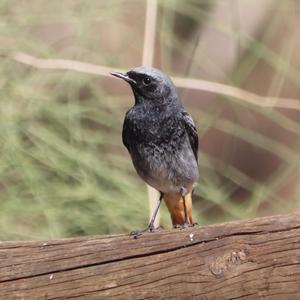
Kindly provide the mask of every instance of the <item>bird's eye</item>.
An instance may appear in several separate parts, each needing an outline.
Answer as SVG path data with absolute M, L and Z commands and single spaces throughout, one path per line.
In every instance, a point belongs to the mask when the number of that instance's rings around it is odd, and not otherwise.
M 145 85 L 149 85 L 151 83 L 151 79 L 149 77 L 145 77 L 143 80 L 143 82 Z

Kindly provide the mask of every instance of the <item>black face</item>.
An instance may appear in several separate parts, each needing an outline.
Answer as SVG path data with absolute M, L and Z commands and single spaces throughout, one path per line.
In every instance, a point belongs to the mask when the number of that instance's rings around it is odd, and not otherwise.
M 132 89 L 136 99 L 136 103 L 140 103 L 144 102 L 156 104 L 162 104 L 173 100 L 178 102 L 178 99 L 175 88 L 172 82 L 169 77 L 157 69 L 151 68 L 138 67 L 138 68 L 133 69 L 126 73 L 125 74 L 116 72 L 111 74 L 124 80 L 129 83 Z
M 160 97 L 161 88 L 163 87 L 163 82 L 159 82 L 158 78 L 155 78 L 155 77 L 148 74 L 139 73 L 134 71 L 129 71 L 127 74 L 129 78 L 134 79 L 135 83 L 131 82 L 130 84 L 134 92 L 141 96 L 148 98 L 156 97 Z

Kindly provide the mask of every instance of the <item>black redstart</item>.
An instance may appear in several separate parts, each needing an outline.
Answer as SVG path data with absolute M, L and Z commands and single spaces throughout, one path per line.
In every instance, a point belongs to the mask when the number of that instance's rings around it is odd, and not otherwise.
M 134 232 L 135 236 L 146 230 L 154 231 L 154 221 L 162 199 L 164 199 L 170 213 L 172 221 L 174 227 L 184 227 L 193 225 L 192 214 L 192 193 L 198 179 L 198 165 L 197 161 L 198 141 L 197 131 L 191 116 L 184 109 L 178 96 L 174 85 L 170 78 L 158 69 L 138 67 L 126 73 L 112 72 L 111 74 L 128 82 L 132 89 L 136 104 L 126 113 L 122 134 L 123 142 L 130 154 L 135 168 L 140 177 L 148 184 L 160 192 L 159 200 L 148 227 L 144 230 Z

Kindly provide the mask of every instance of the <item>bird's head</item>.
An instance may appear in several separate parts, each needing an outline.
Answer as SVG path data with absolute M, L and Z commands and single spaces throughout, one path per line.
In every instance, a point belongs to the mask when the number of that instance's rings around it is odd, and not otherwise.
M 155 105 L 175 103 L 179 103 L 179 101 L 174 84 L 169 77 L 158 69 L 152 68 L 139 67 L 131 70 L 126 73 L 112 72 L 112 75 L 122 79 L 129 83 L 135 96 L 136 104 L 143 103 L 151 103 Z

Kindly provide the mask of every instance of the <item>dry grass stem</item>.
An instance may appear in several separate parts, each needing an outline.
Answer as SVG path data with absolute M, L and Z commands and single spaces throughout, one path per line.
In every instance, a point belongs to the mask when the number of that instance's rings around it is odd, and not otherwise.
M 242 89 L 237 87 L 205 80 L 188 78 L 172 77 L 172 79 L 177 87 L 193 89 L 217 94 L 238 99 L 258 106 L 265 107 L 283 108 L 288 109 L 300 110 L 300 104 L 299 99 L 270 97 L 265 97 Z M 21 63 L 42 69 L 69 70 L 103 76 L 109 76 L 109 72 L 114 71 L 123 71 L 121 70 L 107 67 L 73 60 L 57 59 L 41 59 L 22 52 L 13 53 L 13 59 Z M 148 53 L 145 57 L 149 55 Z

